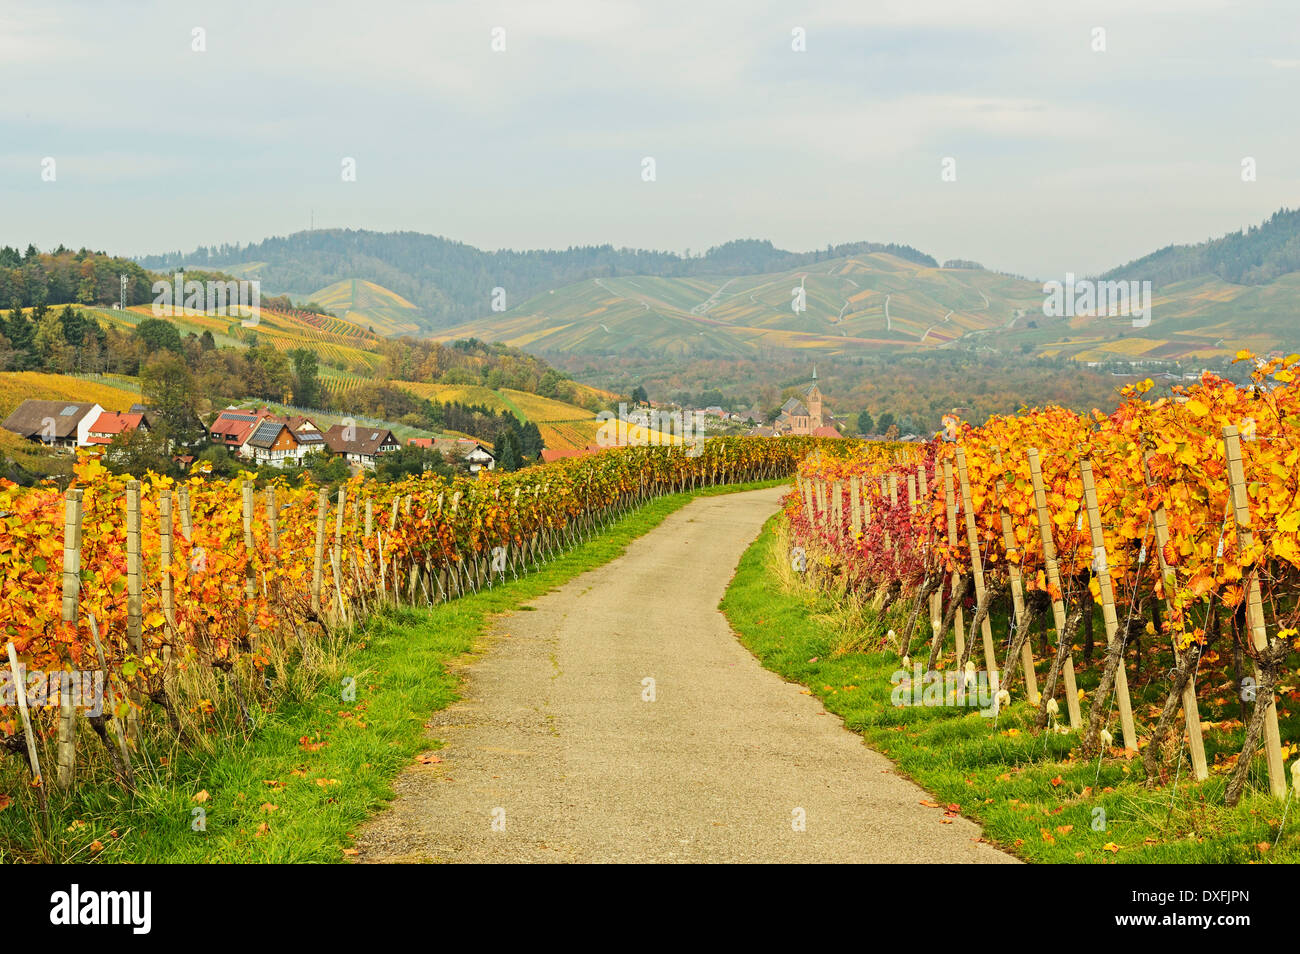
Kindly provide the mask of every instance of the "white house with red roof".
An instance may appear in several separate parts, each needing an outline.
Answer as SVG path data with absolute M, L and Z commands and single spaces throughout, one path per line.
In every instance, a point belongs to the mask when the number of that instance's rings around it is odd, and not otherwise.
M 143 412 L 122 412 L 104 411 L 89 425 L 86 441 L 88 447 L 105 446 L 110 444 L 114 437 L 121 433 L 136 430 L 150 430 L 147 414 Z

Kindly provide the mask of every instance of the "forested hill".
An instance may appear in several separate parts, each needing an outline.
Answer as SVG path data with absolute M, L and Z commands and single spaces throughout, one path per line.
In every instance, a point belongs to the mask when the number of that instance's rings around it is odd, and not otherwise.
M 1204 275 L 1212 275 L 1235 284 L 1257 285 L 1268 283 L 1288 273 L 1300 270 L 1300 210 L 1281 209 L 1261 224 L 1195 245 L 1169 246 L 1105 273 L 1104 279 L 1150 280 L 1157 287 Z
M 529 251 L 503 250 L 488 252 L 447 238 L 412 232 L 383 233 L 351 229 L 301 232 L 248 245 L 201 247 L 188 254 L 177 252 L 140 258 L 142 266 L 166 272 L 178 266 L 227 269 L 243 277 L 259 278 L 267 289 L 307 296 L 341 279 L 365 279 L 405 296 L 423 312 L 423 324 L 430 329 L 449 326 L 488 313 L 492 288 L 506 288 L 510 303 L 590 278 L 636 275 L 675 277 L 754 274 L 791 269 L 839 257 L 885 252 L 922 265 L 937 266 L 933 258 L 905 245 L 859 242 L 803 253 L 780 250 L 767 240 L 736 240 L 688 258 L 671 252 L 618 248 L 608 245 Z

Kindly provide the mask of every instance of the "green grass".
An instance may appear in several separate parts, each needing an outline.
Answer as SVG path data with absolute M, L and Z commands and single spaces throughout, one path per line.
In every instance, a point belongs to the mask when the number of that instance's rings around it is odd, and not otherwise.
M 449 665 L 470 653 L 495 616 L 514 610 L 580 574 L 619 556 L 630 543 L 695 498 L 771 486 L 780 481 L 709 488 L 655 499 L 534 572 L 474 595 L 432 608 L 394 610 L 375 617 L 347 645 L 317 686 L 296 701 L 283 701 L 245 738 L 222 738 L 213 755 L 202 757 L 172 744 L 166 753 L 151 751 L 155 772 L 129 796 L 102 769 L 65 800 L 54 793 L 43 846 L 36 845 L 30 794 L 17 798 L 0 813 L 0 863 L 25 860 L 157 863 L 344 862 L 351 832 L 392 798 L 393 779 L 420 753 L 441 747 L 425 734 L 428 717 L 457 698 L 458 682 Z M 19 790 L 27 776 L 19 757 L 0 758 L 0 792 Z M 355 700 L 342 700 L 342 682 L 348 677 L 355 679 Z M 205 812 L 205 831 L 193 831 L 194 809 Z M 98 742 L 83 732 L 82 747 L 98 747 Z
M 1242 863 L 1300 862 L 1300 808 L 1292 796 L 1283 829 L 1283 804 L 1264 794 L 1248 794 L 1235 810 L 1222 807 L 1226 775 L 1215 770 L 1203 784 L 1190 781 L 1185 757 L 1179 782 L 1148 790 L 1140 761 L 1112 757 L 1082 761 L 1069 754 L 1077 735 L 1034 732 L 1032 707 L 1022 700 L 1004 708 L 996 720 L 952 707 L 894 706 L 891 676 L 899 667 L 898 655 L 882 651 L 835 653 L 839 639 L 831 623 L 837 608 L 828 597 L 800 587 L 785 588 L 778 570 L 778 516 L 769 521 L 757 542 L 746 552 L 721 607 L 743 642 L 766 668 L 805 686 L 871 746 L 894 760 L 898 772 L 984 826 L 984 839 L 1034 862 Z M 1105 830 L 1093 830 L 1098 808 L 1104 811 Z

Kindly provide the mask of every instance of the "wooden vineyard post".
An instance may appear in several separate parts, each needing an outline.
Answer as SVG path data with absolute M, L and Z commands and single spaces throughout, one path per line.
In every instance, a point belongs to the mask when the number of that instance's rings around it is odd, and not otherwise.
M 369 541 L 373 534 L 373 500 L 368 497 L 365 504 L 364 515 L 364 540 Z M 374 570 L 371 563 L 370 549 L 367 543 L 364 553 L 364 562 L 366 574 L 372 588 L 374 580 Z
M 143 657 L 142 632 L 140 483 L 136 480 L 131 480 L 126 483 L 127 528 L 126 550 L 127 554 L 127 632 L 130 651 L 138 657 Z
M 817 508 L 819 520 L 818 521 L 819 526 L 824 527 L 828 521 L 827 510 L 828 506 L 827 493 L 827 488 L 824 481 L 818 480 L 816 484 L 816 490 Z
M 849 487 L 852 539 L 856 542 L 862 530 L 862 516 L 860 492 L 860 482 L 858 477 L 855 475 L 850 477 Z
M 917 499 L 917 495 L 916 480 L 915 475 L 909 475 L 907 485 L 909 511 L 914 512 L 916 507 Z
M 192 516 L 188 487 L 182 485 L 178 492 L 178 498 L 181 520 L 182 533 L 187 543 L 191 543 L 193 539 Z
M 171 568 L 173 557 L 173 527 L 172 494 L 170 489 L 164 489 L 160 492 L 159 501 L 160 556 L 161 595 L 164 616 L 170 628 L 174 631 L 176 625 L 175 612 L 174 589 Z
M 1007 554 L 1016 633 L 1020 636 L 1020 629 L 1027 624 L 1023 595 L 1022 579 L 1018 555 L 1018 549 L 1010 515 L 1005 505 L 1005 486 L 1003 480 L 997 480 L 996 489 L 1000 503 L 999 509 L 1005 549 Z M 1027 633 L 1021 644 L 1021 664 L 1024 671 L 1026 696 L 1031 703 L 1037 704 L 1039 700 L 1031 641 Z M 999 454 L 998 463 L 1002 463 Z
M 891 507 L 896 508 L 898 504 L 898 478 L 896 473 L 891 472 L 888 476 L 888 484 Z
M 332 559 L 333 563 L 341 566 L 342 554 L 342 541 L 346 500 L 346 490 L 341 486 L 337 495 Z M 341 580 L 336 580 L 337 584 L 341 585 Z
M 841 482 L 837 480 L 833 482 L 831 486 L 832 500 L 830 510 L 830 517 L 834 533 L 837 538 L 842 538 L 843 534 L 842 527 L 843 523 L 842 502 L 843 495 Z
M 931 634 L 937 633 L 939 628 L 942 624 L 942 586 L 936 587 L 929 600 L 931 625 Z M 918 497 L 923 506 L 929 497 L 925 466 L 922 461 L 917 466 Z M 927 519 L 925 526 L 926 544 L 927 550 L 933 546 L 929 541 L 930 527 Z
M 816 523 L 814 508 L 812 483 L 806 479 L 803 483 L 803 492 L 806 514 L 809 525 L 811 529 L 815 529 Z
M 972 574 L 978 606 L 985 598 L 985 583 L 977 529 L 975 521 L 964 448 L 959 446 L 956 450 L 957 468 L 972 568 Z M 995 694 L 999 687 L 996 654 L 988 611 L 981 622 L 981 631 L 986 665 L 992 690 Z
M 1194 673 L 1189 673 L 1182 695 L 1189 750 L 1195 778 L 1204 781 L 1208 776 L 1208 766 L 1205 751 L 1196 692 Z M 1166 618 L 1172 618 L 1170 595 L 1174 588 L 1174 577 L 1165 559 L 1164 548 L 1168 541 L 1167 516 L 1162 502 L 1153 515 L 1155 547 L 1164 597 Z M 1147 486 L 1152 486 L 1149 469 L 1144 467 Z M 1148 464 L 1152 455 L 1149 450 L 1144 457 L 1144 465 Z M 1174 650 L 1177 662 L 1180 654 L 1175 643 Z
M 242 484 L 242 511 L 243 541 L 246 565 L 245 572 L 246 625 L 250 648 L 257 649 L 255 644 L 258 633 L 258 628 L 255 621 L 256 615 L 255 601 L 256 597 L 256 574 L 254 566 L 255 544 L 253 532 L 254 508 L 254 488 L 252 482 L 245 480 Z
M 1095 573 L 1100 589 L 1104 623 L 1108 646 L 1120 638 L 1112 585 L 1095 487 L 1091 461 L 1085 460 L 1080 463 L 1080 469 L 1090 530 Z M 1136 732 L 1132 714 L 1124 658 L 1121 652 L 1115 675 L 1115 692 L 1126 749 L 1138 750 Z M 1096 700 L 1096 704 L 1103 704 L 1105 700 Z
M 389 561 L 386 554 L 381 554 L 381 560 L 387 563 L 389 578 L 392 584 L 393 602 L 396 606 L 400 601 L 400 587 L 398 581 L 397 562 L 395 558 Z M 393 499 L 388 528 L 387 537 L 388 547 L 391 548 L 396 528 L 398 512 L 401 501 L 400 496 Z
M 268 547 L 273 561 L 279 549 L 279 513 L 274 485 L 267 487 L 265 504 L 268 535 Z
M 82 489 L 67 490 L 65 498 L 65 522 L 63 568 L 62 621 L 65 627 L 76 629 L 80 591 L 80 562 L 82 507 Z M 75 775 L 77 714 L 71 672 L 60 672 L 60 714 L 57 771 L 57 782 L 64 791 L 71 790 Z M 25 695 L 25 688 L 16 684 L 16 692 Z
M 325 488 L 321 488 L 318 493 L 317 524 L 315 540 L 313 567 L 313 573 L 311 585 L 311 608 L 314 615 L 319 618 L 321 610 L 321 592 L 323 568 L 325 535 L 329 504 L 328 497 L 328 492 Z
M 1038 450 L 1030 447 L 1027 451 L 1030 468 L 1038 524 L 1044 552 L 1045 577 L 1049 588 L 1055 626 L 1059 638 L 1063 639 L 1067 623 L 1064 602 L 1060 595 L 1062 591 L 1054 540 L 1041 471 Z M 1067 651 L 1062 668 L 1068 712 L 1072 728 L 1078 729 L 1082 723 L 1074 668 L 1071 654 Z
M 1231 500 L 1237 527 L 1239 553 L 1244 553 L 1253 546 L 1253 535 L 1239 434 L 1236 427 L 1229 425 L 1223 428 L 1223 440 L 1228 463 Z M 1286 798 L 1287 789 L 1280 746 L 1280 736 L 1277 718 L 1275 696 L 1268 699 L 1255 699 L 1255 706 L 1266 706 L 1264 718 L 1264 742 L 1271 792 L 1276 798 Z M 1247 586 L 1247 619 L 1254 648 L 1258 651 L 1268 649 L 1268 643 L 1257 569 L 1251 566 Z M 1257 686 L 1262 682 L 1260 669 L 1256 663 L 1255 676 Z
M 24 729 L 24 735 L 32 777 L 32 783 L 37 786 L 43 807 L 47 808 L 45 790 L 39 760 L 37 745 L 37 737 L 30 716 L 27 704 L 25 684 L 19 665 L 14 645 L 11 639 L 7 644 L 7 652 L 12 680 Z
M 948 545 L 955 550 L 958 544 L 955 498 L 952 465 L 949 460 L 944 460 L 944 481 Z M 954 626 L 957 658 L 960 660 L 965 653 L 965 644 L 963 611 L 959 603 L 955 611 Z M 959 591 L 961 576 L 960 572 L 954 572 L 951 583 L 954 599 Z

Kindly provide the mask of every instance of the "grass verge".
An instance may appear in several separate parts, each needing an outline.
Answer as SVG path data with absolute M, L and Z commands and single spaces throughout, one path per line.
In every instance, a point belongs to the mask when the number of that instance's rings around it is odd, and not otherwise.
M 1200 784 L 1189 779 L 1185 759 L 1178 780 L 1148 789 L 1139 760 L 1109 757 L 1083 762 L 1070 757 L 1076 735 L 1034 731 L 1032 706 L 1022 700 L 1004 708 L 996 719 L 951 706 L 895 706 L 891 678 L 900 667 L 897 654 L 871 650 L 843 652 L 844 636 L 837 623 L 841 609 L 833 599 L 789 582 L 779 514 L 767 523 L 758 540 L 745 553 L 721 607 L 741 640 L 766 668 L 803 685 L 869 745 L 894 760 L 898 772 L 984 826 L 984 839 L 1030 861 L 1058 863 L 1097 862 L 1184 863 L 1300 862 L 1300 809 L 1293 794 L 1286 804 L 1265 794 L 1248 794 L 1234 810 L 1223 807 L 1224 773 L 1214 772 Z
M 265 715 L 247 738 L 223 738 L 209 756 L 171 746 L 165 753 L 153 752 L 133 795 L 108 778 L 88 780 L 65 799 L 52 792 L 48 820 L 15 800 L 0 808 L 0 862 L 33 861 L 135 863 L 316 863 L 346 861 L 351 830 L 391 800 L 393 779 L 420 754 L 441 747 L 427 736 L 427 717 L 456 699 L 458 683 L 448 664 L 472 650 L 495 616 L 509 612 L 586 571 L 618 557 L 630 543 L 695 498 L 775 486 L 783 480 L 708 488 L 654 499 L 534 572 L 477 594 L 432 608 L 389 610 L 372 618 L 331 660 L 328 677 L 313 690 Z M 10 758 L 9 771 L 26 773 L 17 759 Z

